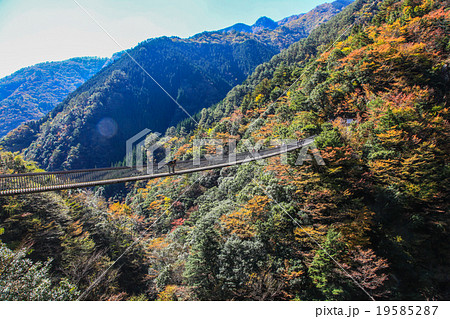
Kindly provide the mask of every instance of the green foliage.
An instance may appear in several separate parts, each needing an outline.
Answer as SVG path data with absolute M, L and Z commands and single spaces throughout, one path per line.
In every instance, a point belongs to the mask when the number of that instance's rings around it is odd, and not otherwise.
M 252 241 L 245 241 L 233 236 L 228 239 L 220 253 L 219 258 L 220 267 L 218 276 L 223 283 L 223 289 L 230 294 L 229 297 L 233 298 L 233 294 L 229 291 L 238 291 L 244 287 L 250 279 L 252 274 L 259 272 L 266 262 L 266 253 L 264 250 L 264 244 L 258 240 Z
M 71 284 L 65 279 L 61 280 L 58 284 L 53 284 L 50 274 L 50 267 L 51 259 L 44 263 L 38 262 L 33 262 L 28 258 L 26 258 L 27 253 L 27 249 L 20 249 L 16 251 L 12 251 L 6 247 L 7 246 L 0 241 L 0 300 L 17 301 L 46 301 L 50 300 L 57 301 L 65 301 L 74 300 L 78 297 L 79 292 L 75 286 Z
M 186 279 L 186 281 L 194 290 L 199 299 L 206 300 L 213 300 L 219 298 L 221 293 L 219 282 L 217 276 L 219 272 L 219 254 L 221 250 L 221 244 L 219 240 L 220 236 L 214 226 L 215 222 L 212 216 L 208 216 L 197 223 L 195 232 L 191 235 L 192 237 L 191 251 L 186 263 L 186 269 L 183 275 Z
M 315 141 L 316 145 L 320 148 L 335 147 L 341 147 L 343 146 L 343 142 L 339 132 L 337 128 L 335 128 L 330 124 L 328 123 L 321 126 L 322 130 L 321 134 L 315 139 Z
M 326 240 L 322 245 L 322 249 L 318 250 L 309 269 L 313 282 L 317 288 L 323 295 L 326 300 L 344 300 L 348 298 L 346 294 L 346 280 L 340 269 L 337 269 L 335 261 L 342 262 L 342 258 L 345 249 L 345 245 L 339 241 L 339 234 L 332 230 L 330 230 L 327 235 Z

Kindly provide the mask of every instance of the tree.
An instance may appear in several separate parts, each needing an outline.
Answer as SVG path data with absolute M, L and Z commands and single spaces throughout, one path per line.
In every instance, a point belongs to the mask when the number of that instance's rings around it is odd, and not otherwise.
M 335 262 L 340 262 L 344 254 L 345 245 L 339 240 L 340 234 L 331 229 L 328 233 L 325 241 L 322 246 L 322 248 L 317 251 L 309 270 L 312 279 L 314 284 L 326 300 L 346 300 L 349 296 L 347 288 L 348 286 L 347 282 L 348 280 L 342 276 L 342 272 L 338 270 L 338 266 Z
M 219 256 L 219 262 L 220 266 L 218 278 L 222 280 L 224 288 L 231 298 L 241 298 L 250 292 L 247 286 L 247 284 L 254 274 L 259 272 L 260 268 L 264 265 L 266 257 L 263 243 L 257 240 L 243 240 L 235 236 L 231 236 L 226 242 Z
M 186 268 L 184 274 L 186 281 L 194 290 L 199 299 L 204 300 L 212 300 L 219 299 L 221 294 L 219 282 L 217 276 L 219 272 L 219 262 L 218 258 L 221 248 L 221 244 L 219 241 L 220 236 L 218 232 L 214 227 L 214 221 L 212 218 L 199 221 L 198 225 L 193 235 L 193 241 L 190 253 L 186 264 Z
M 388 279 L 387 275 L 384 271 L 388 268 L 387 259 L 377 257 L 372 249 L 362 249 L 361 247 L 357 247 L 357 249 L 351 252 L 350 256 L 351 260 L 351 265 L 343 264 L 343 268 L 346 269 L 351 277 L 355 279 L 372 297 L 385 297 L 390 293 L 385 286 Z M 355 287 L 356 295 L 360 295 L 364 299 L 363 291 Z
M 0 300 L 17 301 L 53 301 L 74 300 L 78 297 L 79 292 L 75 286 L 71 284 L 65 279 L 60 280 L 58 284 L 53 284 L 50 274 L 50 269 L 51 259 L 44 263 L 38 262 L 34 262 L 25 257 L 27 254 L 27 249 L 20 249 L 14 252 L 8 248 L 5 244 L 0 242 Z

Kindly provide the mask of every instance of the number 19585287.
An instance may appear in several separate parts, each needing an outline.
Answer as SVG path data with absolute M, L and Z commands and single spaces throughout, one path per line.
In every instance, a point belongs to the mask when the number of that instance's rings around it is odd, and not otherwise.
M 382 316 L 389 316 L 389 315 L 393 316 L 397 315 L 406 316 L 418 316 L 422 315 L 427 316 L 433 316 L 437 313 L 438 306 L 377 306 L 377 315 Z

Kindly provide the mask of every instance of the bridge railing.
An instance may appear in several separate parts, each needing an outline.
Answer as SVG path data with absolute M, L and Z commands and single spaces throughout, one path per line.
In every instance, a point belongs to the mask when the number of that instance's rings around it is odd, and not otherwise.
M 252 152 L 249 151 L 240 153 L 231 154 L 224 154 L 222 157 L 213 155 L 194 161 L 195 160 L 176 161 L 175 173 L 169 173 L 169 165 L 151 164 L 151 166 L 137 167 L 126 167 L 104 168 L 51 172 L 0 175 L 0 195 L 11 195 L 31 193 L 76 188 L 97 186 L 116 183 L 131 182 L 135 181 L 167 176 L 185 174 L 193 172 L 235 165 L 241 164 L 283 154 L 300 148 L 313 142 L 313 137 L 293 144 L 269 148 Z

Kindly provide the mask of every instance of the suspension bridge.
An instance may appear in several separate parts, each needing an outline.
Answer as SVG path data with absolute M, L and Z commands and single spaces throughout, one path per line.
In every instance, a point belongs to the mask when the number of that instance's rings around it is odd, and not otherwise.
M 167 164 L 163 163 L 156 164 L 148 163 L 144 166 L 138 167 L 115 167 L 51 172 L 16 174 L 0 175 L 0 196 L 6 196 L 72 189 L 100 186 L 121 183 L 141 181 L 170 176 L 187 174 L 237 165 L 239 165 L 272 157 L 281 155 L 285 153 L 294 151 L 313 143 L 315 136 L 313 136 L 292 144 L 282 145 L 255 151 L 251 151 L 229 154 L 222 156 L 210 156 L 196 160 L 176 161 L 176 168 L 174 172 L 170 172 Z

